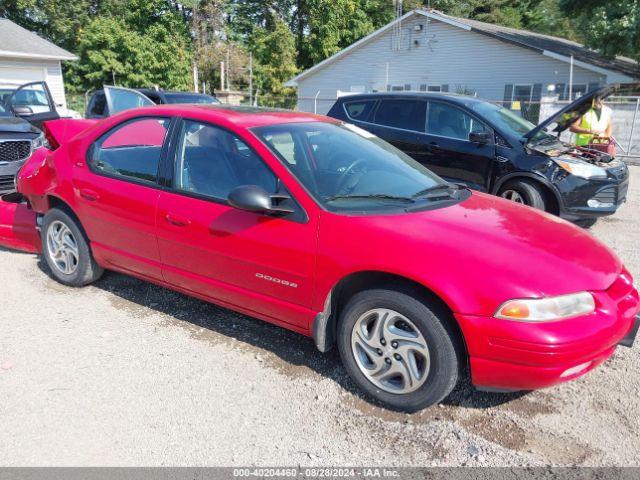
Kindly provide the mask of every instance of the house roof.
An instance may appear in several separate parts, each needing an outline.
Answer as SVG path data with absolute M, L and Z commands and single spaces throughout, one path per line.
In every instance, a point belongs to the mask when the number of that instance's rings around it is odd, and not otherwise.
M 77 60 L 76 56 L 69 52 L 44 39 L 36 34 L 24 28 L 5 18 L 0 18 L 0 57 L 35 59 Z
M 564 61 L 569 61 L 572 55 L 576 65 L 602 73 L 617 72 L 635 79 L 640 79 L 640 65 L 633 60 L 625 57 L 608 58 L 578 43 L 566 39 L 487 23 L 474 20 L 453 17 L 434 10 L 422 10 L 418 9 L 409 12 L 372 33 L 286 82 L 284 86 L 296 86 L 298 81 L 338 59 L 352 50 L 371 41 L 384 33 L 398 23 L 413 15 L 421 15 L 466 30 L 489 36 L 508 43 L 539 52 L 544 55 Z

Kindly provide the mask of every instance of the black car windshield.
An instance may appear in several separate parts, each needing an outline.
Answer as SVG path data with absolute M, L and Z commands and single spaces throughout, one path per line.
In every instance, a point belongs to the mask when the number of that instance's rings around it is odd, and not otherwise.
M 503 130 L 509 132 L 514 136 L 522 138 L 536 126 L 536 125 L 518 115 L 510 110 L 488 102 L 478 102 L 471 105 L 471 109 L 479 114 L 494 127 L 499 130 Z M 530 140 L 537 141 L 548 139 L 555 139 L 555 137 L 541 130 Z
M 322 122 L 281 124 L 251 129 L 290 170 L 314 198 L 326 208 L 333 211 L 405 208 L 412 204 L 432 201 L 437 192 L 440 200 L 452 186 L 396 148 L 368 132 L 349 124 L 334 124 Z
M 191 104 L 195 103 L 200 104 L 216 104 L 220 102 L 216 98 L 209 95 L 204 94 L 174 93 L 165 93 L 165 97 L 168 104 Z

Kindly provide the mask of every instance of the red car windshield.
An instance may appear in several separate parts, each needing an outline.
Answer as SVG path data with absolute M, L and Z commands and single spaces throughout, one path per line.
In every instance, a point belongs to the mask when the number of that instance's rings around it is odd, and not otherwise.
M 415 202 L 430 190 L 450 185 L 420 164 L 396 148 L 372 134 L 352 125 L 347 124 L 339 125 L 321 122 L 282 124 L 251 129 L 290 170 L 304 186 L 322 205 L 331 210 L 375 209 L 392 207 Z

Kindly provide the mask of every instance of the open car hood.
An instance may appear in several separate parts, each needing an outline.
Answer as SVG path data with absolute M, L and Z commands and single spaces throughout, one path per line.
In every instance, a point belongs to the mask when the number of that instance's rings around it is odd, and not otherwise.
M 595 99 L 604 99 L 620 90 L 620 84 L 611 84 L 585 94 L 536 126 L 525 135 L 525 138 L 530 139 L 534 137 L 538 132 L 545 129 L 555 123 L 556 124 L 550 131 L 555 132 L 559 134 L 569 128 L 576 120 L 584 115 L 591 107 Z

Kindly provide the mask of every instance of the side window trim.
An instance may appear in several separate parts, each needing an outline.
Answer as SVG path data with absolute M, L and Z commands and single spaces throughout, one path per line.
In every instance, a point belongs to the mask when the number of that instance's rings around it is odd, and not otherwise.
M 278 187 L 278 191 L 283 190 L 290 196 L 299 213 L 295 213 L 290 216 L 285 216 L 280 218 L 298 223 L 306 223 L 310 220 L 305 209 L 284 184 L 278 175 L 273 171 L 271 167 L 257 151 L 243 138 L 235 132 L 223 126 L 202 119 L 185 117 L 177 117 L 171 135 L 171 142 L 167 150 L 167 155 L 164 166 L 165 169 L 163 173 L 170 172 L 163 180 L 167 182 L 163 189 L 169 191 L 173 194 L 179 195 L 231 207 L 226 199 L 188 191 L 176 188 L 174 184 L 175 170 L 178 164 L 179 145 L 183 124 L 188 121 L 196 122 L 222 130 L 236 137 L 244 143 L 247 147 L 265 166 L 274 176 Z
M 427 112 L 425 120 L 425 133 L 428 135 L 440 138 L 450 139 L 468 143 L 471 143 L 468 138 L 464 139 L 429 132 L 429 115 L 431 104 L 436 103 L 445 105 L 459 110 L 472 119 L 482 125 L 489 132 L 495 135 L 495 130 L 487 125 L 486 123 L 470 112 L 463 108 L 457 105 L 444 101 L 439 100 L 435 100 L 429 99 L 427 106 Z M 495 139 L 492 143 L 495 143 Z
M 159 116 L 152 116 L 146 115 L 128 119 L 115 125 L 103 133 L 95 140 L 91 144 L 86 153 L 85 162 L 91 172 L 96 175 L 130 183 L 136 184 L 153 188 L 161 188 L 160 180 L 160 171 L 163 159 L 166 152 L 172 126 L 175 122 L 175 118 L 170 116 L 163 115 Z M 156 177 L 155 181 L 147 181 L 128 176 L 109 173 L 95 168 L 93 164 L 92 157 L 98 143 L 108 135 L 127 125 L 136 121 L 145 120 L 145 119 L 158 120 L 169 120 L 169 125 L 162 144 L 156 172 Z

